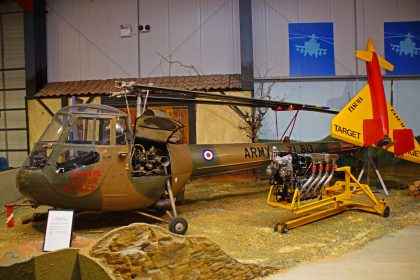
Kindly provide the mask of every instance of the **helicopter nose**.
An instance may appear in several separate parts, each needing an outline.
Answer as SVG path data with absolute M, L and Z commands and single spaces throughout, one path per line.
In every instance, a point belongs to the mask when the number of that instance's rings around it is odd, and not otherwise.
M 16 185 L 19 191 L 27 198 L 35 202 L 43 203 L 41 202 L 50 195 L 51 186 L 50 185 L 41 171 L 35 170 L 37 171 L 28 170 L 21 168 L 17 174 L 16 181 Z

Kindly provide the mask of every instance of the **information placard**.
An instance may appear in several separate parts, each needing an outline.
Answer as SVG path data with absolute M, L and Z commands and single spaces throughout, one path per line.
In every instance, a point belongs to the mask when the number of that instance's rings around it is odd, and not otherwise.
M 71 247 L 73 219 L 74 214 L 74 210 L 52 210 L 52 209 L 48 211 L 48 216 L 46 230 L 45 234 L 43 247 L 43 251 L 52 251 Z

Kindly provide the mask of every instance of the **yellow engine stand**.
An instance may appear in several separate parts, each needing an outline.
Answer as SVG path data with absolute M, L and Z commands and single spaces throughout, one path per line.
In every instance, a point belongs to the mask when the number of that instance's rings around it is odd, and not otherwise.
M 283 224 L 277 224 L 273 230 L 284 233 L 291 229 L 325 218 L 344 211 L 356 209 L 364 211 L 378 214 L 384 217 L 388 217 L 390 213 L 390 208 L 386 204 L 384 199 L 378 201 L 367 184 L 362 184 L 351 174 L 349 166 L 336 168 L 336 171 L 345 172 L 345 181 L 338 181 L 331 187 L 326 186 L 323 191 L 321 200 L 309 200 L 301 204 L 300 197 L 300 190 L 296 189 L 291 203 L 290 204 L 285 201 L 277 202 L 276 197 L 273 191 L 274 186 L 271 186 L 267 200 L 267 204 L 274 207 L 278 207 L 290 210 L 297 214 L 319 209 L 328 206 L 330 207 L 308 215 L 303 217 L 288 221 Z M 372 204 L 359 203 L 353 200 L 354 195 L 365 194 Z

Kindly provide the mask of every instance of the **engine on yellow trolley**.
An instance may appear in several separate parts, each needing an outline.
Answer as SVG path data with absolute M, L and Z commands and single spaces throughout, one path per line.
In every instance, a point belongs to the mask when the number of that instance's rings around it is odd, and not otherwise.
M 388 218 L 391 209 L 386 205 L 385 199 L 378 200 L 372 192 L 369 186 L 361 183 L 351 174 L 351 170 L 348 166 L 337 168 L 336 163 L 339 155 L 333 154 L 302 154 L 278 152 L 274 150 L 271 156 L 271 162 L 267 169 L 267 174 L 269 175 L 271 188 L 267 200 L 268 205 L 282 208 L 290 210 L 297 214 L 303 213 L 309 211 L 315 211 L 303 217 L 275 225 L 274 230 L 284 233 L 293 228 L 322 219 L 329 216 L 348 210 L 356 209 L 378 214 Z M 330 186 L 330 182 L 336 172 L 345 172 L 344 181 L 336 181 L 334 185 Z M 369 203 L 358 202 L 361 195 L 365 195 Z

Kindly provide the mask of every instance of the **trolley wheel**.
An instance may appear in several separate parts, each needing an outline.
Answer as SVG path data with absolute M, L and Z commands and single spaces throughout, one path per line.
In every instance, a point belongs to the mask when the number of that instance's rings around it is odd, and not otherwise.
M 281 227 L 281 233 L 283 234 L 288 232 L 288 229 L 286 224 L 283 224 Z
M 382 216 L 386 218 L 387 217 L 389 217 L 390 213 L 390 208 L 389 206 L 385 206 L 383 211 Z
M 281 224 L 279 223 L 275 225 L 274 228 L 274 232 L 279 232 L 283 234 L 283 233 L 287 233 L 288 231 L 288 229 L 286 225 L 285 224 Z
M 184 235 L 188 228 L 188 224 L 186 220 L 183 218 L 179 217 L 175 217 L 171 219 L 169 223 L 169 231 L 176 234 L 183 235 Z

